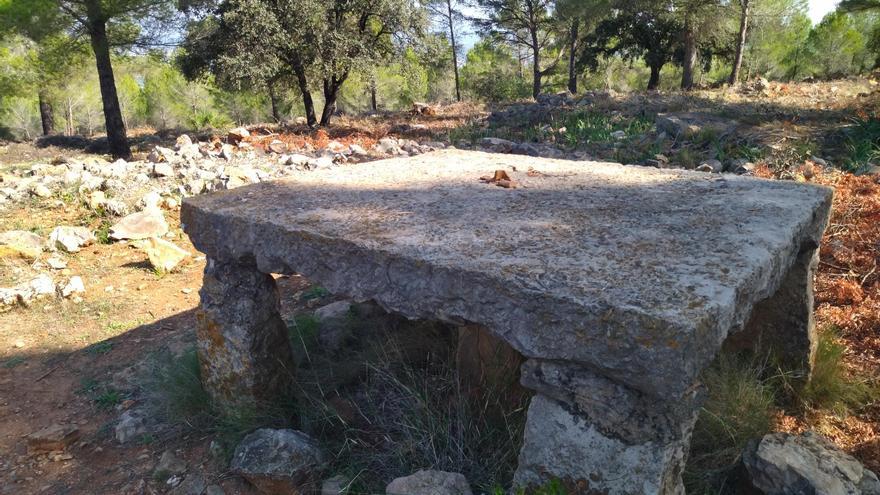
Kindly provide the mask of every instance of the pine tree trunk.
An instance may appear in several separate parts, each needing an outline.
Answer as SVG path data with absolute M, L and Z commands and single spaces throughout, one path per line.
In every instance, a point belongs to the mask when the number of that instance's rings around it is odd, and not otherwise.
M 575 94 L 577 93 L 577 81 L 576 58 L 576 51 L 579 26 L 579 19 L 575 18 L 572 22 L 570 28 L 569 57 L 568 89 L 570 93 Z
M 732 72 L 728 81 L 730 85 L 734 85 L 738 82 L 741 69 L 749 22 L 750 8 L 750 0 L 740 0 L 742 8 L 740 25 Z
M 370 103 L 371 109 L 374 113 L 378 111 L 377 98 L 377 90 L 375 78 L 372 78 L 370 84 Z
M 103 107 L 104 116 L 110 154 L 115 158 L 130 159 L 131 153 L 117 93 L 111 60 L 105 20 L 102 18 L 101 7 L 98 0 L 89 0 L 87 4 L 90 41 L 95 56 Z
M 454 12 L 453 12 L 451 0 L 446 0 L 449 25 L 451 47 L 454 72 L 456 101 L 461 101 L 460 80 L 457 53 L 457 49 L 454 25 Z
M 538 43 L 536 30 L 532 30 L 531 34 L 533 45 L 533 62 L 532 66 L 533 70 L 533 97 L 536 98 L 541 94 L 542 84 L 542 73 L 540 67 L 540 49 Z
M 684 55 L 682 79 L 681 84 L 681 88 L 685 90 L 691 90 L 694 86 L 694 75 L 697 59 L 696 34 L 693 30 L 692 23 L 690 19 L 685 21 L 684 39 Z
M 38 93 L 39 108 L 41 120 L 43 135 L 48 136 L 54 133 L 54 125 L 55 127 L 53 109 L 49 100 L 45 89 L 41 89 Z

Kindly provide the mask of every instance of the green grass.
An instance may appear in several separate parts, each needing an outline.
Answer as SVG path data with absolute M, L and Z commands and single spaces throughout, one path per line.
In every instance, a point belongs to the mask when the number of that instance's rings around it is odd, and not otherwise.
M 99 225 L 95 231 L 95 235 L 99 244 L 111 244 L 112 240 L 109 236 L 109 231 L 113 223 L 108 219 L 105 218 L 101 220 Z
M 693 433 L 689 460 L 685 472 L 685 482 L 689 493 L 713 493 L 721 487 L 733 470 L 745 445 L 750 439 L 759 437 L 771 431 L 776 410 L 776 392 L 774 380 L 765 377 L 766 364 L 744 356 L 722 355 L 704 375 L 703 379 L 708 391 L 708 396 L 701 410 Z
M 230 456 L 235 446 L 246 434 L 259 427 L 291 427 L 295 411 L 292 400 L 288 398 L 280 398 L 276 403 L 262 403 L 249 405 L 245 407 L 222 410 L 212 400 L 201 383 L 198 359 L 194 348 L 177 357 L 167 353 L 156 355 L 156 367 L 147 384 L 147 389 L 157 413 L 167 422 L 206 434 L 213 434 L 223 448 L 226 455 Z
M 829 410 L 838 415 L 844 415 L 852 410 L 861 408 L 874 398 L 880 391 L 876 384 L 850 376 L 845 367 L 843 361 L 846 349 L 837 337 L 837 332 L 833 329 L 828 329 L 820 333 L 812 376 L 810 381 L 800 392 L 800 401 L 803 406 L 815 409 L 822 409 Z
M 846 130 L 844 141 L 846 152 L 843 166 L 844 170 L 855 173 L 863 171 L 870 165 L 880 163 L 880 119 L 864 117 L 853 119 L 853 125 Z
M 99 409 L 106 410 L 112 409 L 113 407 L 122 402 L 122 394 L 111 387 L 107 387 L 93 399 Z
M 89 398 L 100 410 L 108 410 L 114 407 L 124 399 L 124 395 L 109 385 L 101 382 L 93 378 L 85 378 L 81 380 L 80 386 L 75 393 Z

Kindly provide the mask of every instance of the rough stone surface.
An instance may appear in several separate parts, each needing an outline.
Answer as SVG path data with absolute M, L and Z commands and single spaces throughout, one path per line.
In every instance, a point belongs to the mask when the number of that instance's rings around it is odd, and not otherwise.
M 109 233 L 110 237 L 117 240 L 128 239 L 133 239 L 135 240 L 161 236 L 168 232 L 169 227 L 161 211 L 157 208 L 146 208 L 148 209 L 128 215 L 112 226 Z
M 321 490 L 320 495 L 343 495 L 347 493 L 351 482 L 349 478 L 343 475 L 337 475 L 322 481 Z
M 79 251 L 82 247 L 87 246 L 97 240 L 90 230 L 84 227 L 62 226 L 58 226 L 51 232 L 49 240 L 51 249 L 60 249 L 69 253 L 74 253 Z
M 386 486 L 386 495 L 471 495 L 472 491 L 466 478 L 462 474 L 431 470 L 421 470 L 411 475 L 395 479 Z
M 0 257 L 11 255 L 33 260 L 37 258 L 42 254 L 45 241 L 38 235 L 28 231 L 14 230 L 0 233 Z
M 140 245 L 147 255 L 150 263 L 155 269 L 161 272 L 169 272 L 184 260 L 190 256 L 190 253 L 170 242 L 157 238 L 150 238 L 143 241 Z
M 725 135 L 734 131 L 736 127 L 736 122 L 707 113 L 699 112 L 689 112 L 685 113 L 675 113 L 657 114 L 655 121 L 658 132 L 664 132 L 670 135 L 690 138 L 705 132 L 711 133 L 717 136 Z
M 54 424 L 27 436 L 27 446 L 29 454 L 35 454 L 63 450 L 74 442 L 80 438 L 80 431 L 76 426 L 70 425 Z
M 274 280 L 270 275 L 257 271 L 255 266 L 244 263 L 222 263 L 209 258 L 205 270 L 201 296 L 201 305 L 197 313 L 197 346 L 203 383 L 215 400 L 229 404 L 241 403 L 252 404 L 255 400 L 276 398 L 290 393 L 295 368 L 286 325 L 279 314 L 279 294 Z
M 121 445 L 139 437 L 147 432 L 147 423 L 144 414 L 139 411 L 133 410 L 128 410 L 122 413 L 115 427 L 115 437 Z
M 857 495 L 880 494 L 880 482 L 874 473 L 864 468 L 858 461 L 815 433 L 808 432 L 801 435 L 782 433 L 769 434 L 758 440 L 753 440 L 745 449 L 742 457 L 744 468 L 752 487 L 760 493 L 771 495 L 826 494 Z
M 244 438 L 235 449 L 230 468 L 233 473 L 243 476 L 263 493 L 270 495 L 285 495 L 293 493 L 303 493 L 305 487 L 314 487 L 324 463 L 322 455 L 315 441 L 301 432 L 288 429 L 266 429 L 258 429 Z
M 524 440 L 514 481 L 516 486 L 539 486 L 552 479 L 560 479 L 569 490 L 580 489 L 576 493 L 648 494 L 685 494 L 680 479 L 687 448 L 686 438 L 664 441 L 646 439 L 638 443 L 631 444 L 607 434 L 598 426 L 574 413 L 568 405 L 539 394 L 533 398 L 529 408 Z M 689 434 L 696 419 L 696 410 L 693 418 L 686 424 L 681 425 L 682 435 Z
M 330 303 L 315 310 L 314 315 L 320 326 L 317 337 L 320 344 L 331 349 L 335 349 L 339 348 L 351 329 L 350 316 L 352 309 L 352 305 L 351 301 L 345 300 Z
M 526 357 L 581 363 L 599 374 L 656 397 L 681 396 L 693 386 L 700 371 L 712 360 L 730 331 L 742 328 L 756 303 L 773 295 L 806 246 L 817 245 L 828 219 L 832 190 L 805 184 L 588 162 L 576 162 L 447 150 L 406 159 L 318 171 L 292 180 L 274 181 L 183 201 L 182 221 L 195 246 L 215 260 L 252 260 L 258 273 L 300 273 L 332 291 L 359 300 L 374 299 L 387 309 L 410 317 L 433 318 L 455 323 L 473 322 L 488 327 Z M 479 177 L 504 169 L 521 187 L 511 190 L 480 182 Z M 731 204 L 748 215 L 730 216 Z

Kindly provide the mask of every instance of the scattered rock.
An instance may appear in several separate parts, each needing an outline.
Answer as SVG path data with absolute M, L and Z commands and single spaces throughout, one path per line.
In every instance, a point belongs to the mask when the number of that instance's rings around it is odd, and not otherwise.
M 184 147 L 193 145 L 192 139 L 186 134 L 181 134 L 176 140 L 175 145 L 175 149 L 179 150 Z
M 234 157 L 234 147 L 229 144 L 225 144 L 221 146 L 220 157 L 230 162 Z
M 165 240 L 153 237 L 145 240 L 139 246 L 145 251 L 152 266 L 157 270 L 164 273 L 172 271 L 177 265 L 185 259 L 190 256 L 190 253 L 170 242 Z
M 710 159 L 705 161 L 699 165 L 696 169 L 698 171 L 712 173 L 721 173 L 723 170 L 723 164 L 718 160 L 714 159 Z
M 104 205 L 107 200 L 105 192 L 100 190 L 95 190 L 90 193 L 88 198 L 87 203 L 90 209 L 96 210 L 104 206 Z
M 317 309 L 314 313 L 315 318 L 321 326 L 317 338 L 320 344 L 330 349 L 338 349 L 350 330 L 350 315 L 352 308 L 351 301 L 343 300 L 328 304 Z
M 518 143 L 507 140 L 493 137 L 486 137 L 481 139 L 478 143 L 481 147 L 485 148 L 492 152 L 499 153 L 511 153 Z
M 153 170 L 153 177 L 174 177 L 174 169 L 169 163 L 165 162 L 154 163 Z
M 207 488 L 207 481 L 203 475 L 196 473 L 190 473 L 185 476 L 180 484 L 167 493 L 170 495 L 203 495 Z
M 64 226 L 58 226 L 51 232 L 49 240 L 50 248 L 55 249 L 60 249 L 69 253 L 76 253 L 83 247 L 90 245 L 97 239 L 90 230 L 84 227 Z
M 242 476 L 253 484 L 263 493 L 269 495 L 279 495 L 299 492 L 308 485 L 314 484 L 324 464 L 324 460 L 316 442 L 302 432 L 288 429 L 272 429 L 264 428 L 247 435 L 236 447 L 230 467 L 232 472 Z
M 856 459 L 837 448 L 823 437 L 812 432 L 807 432 L 801 435 L 782 433 L 767 434 L 761 439 L 751 441 L 743 452 L 742 460 L 748 483 L 760 493 L 778 495 L 817 494 L 880 494 L 880 482 L 874 473 L 866 469 Z
M 337 475 L 325 480 L 322 484 L 320 495 L 343 495 L 347 493 L 351 481 L 345 475 Z
M 242 127 L 238 127 L 233 129 L 228 132 L 227 137 L 228 142 L 234 145 L 236 145 L 246 138 L 250 137 L 250 132 L 246 128 Z
M 288 149 L 287 144 L 282 141 L 278 140 L 273 140 L 268 146 L 269 150 L 274 153 L 279 154 L 285 153 Z
M 62 288 L 61 293 L 63 297 L 67 298 L 74 294 L 83 293 L 85 292 L 85 289 L 83 281 L 80 276 L 72 276 L 66 285 Z
M 611 138 L 617 140 L 622 140 L 626 138 L 627 136 L 625 131 L 621 130 L 616 130 L 618 131 L 613 131 L 610 135 Z
M 53 195 L 52 194 L 51 190 L 42 183 L 38 183 L 33 185 L 30 189 L 30 193 L 34 196 L 42 198 L 47 198 Z
M 80 438 L 80 431 L 76 426 L 70 425 L 54 424 L 27 436 L 27 443 L 28 453 L 32 455 L 41 453 L 64 450 L 67 447 Z
M 141 211 L 124 217 L 110 228 L 110 237 L 117 240 L 128 239 L 137 240 L 163 236 L 168 232 L 169 227 L 161 211 L 157 208 L 148 208 Z
M 121 445 L 129 441 L 147 433 L 147 425 L 145 417 L 140 411 L 130 409 L 122 413 L 115 428 L 115 438 Z
M 17 256 L 32 260 L 36 259 L 41 255 L 44 245 L 44 240 L 38 235 L 28 231 L 14 230 L 0 233 L 0 257 L 13 256 Z
M 386 495 L 471 495 L 472 493 L 468 482 L 462 474 L 431 470 L 421 470 L 411 475 L 395 479 L 386 486 Z
M 174 452 L 170 450 L 166 450 L 162 455 L 154 470 L 153 474 L 154 478 L 165 480 L 174 475 L 179 475 L 185 473 L 187 469 L 186 463 L 174 454 Z
M 690 138 L 705 132 L 710 133 L 718 137 L 731 133 L 736 127 L 736 123 L 716 116 L 708 113 L 700 112 L 688 112 L 686 113 L 662 113 L 657 115 L 655 121 L 658 132 L 664 132 L 672 136 Z
M 67 262 L 60 258 L 56 256 L 52 256 L 45 261 L 49 266 L 51 268 L 55 270 L 61 270 L 67 268 Z

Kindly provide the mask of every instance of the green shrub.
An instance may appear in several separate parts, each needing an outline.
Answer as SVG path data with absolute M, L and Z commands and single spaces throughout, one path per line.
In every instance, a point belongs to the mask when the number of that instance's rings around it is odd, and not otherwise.
M 803 406 L 815 409 L 825 409 L 841 415 L 845 414 L 853 409 L 858 409 L 866 405 L 878 391 L 876 385 L 864 380 L 860 380 L 850 376 L 845 367 L 843 361 L 846 348 L 838 339 L 836 330 L 832 328 L 820 332 L 811 381 L 800 391 L 800 401 Z

